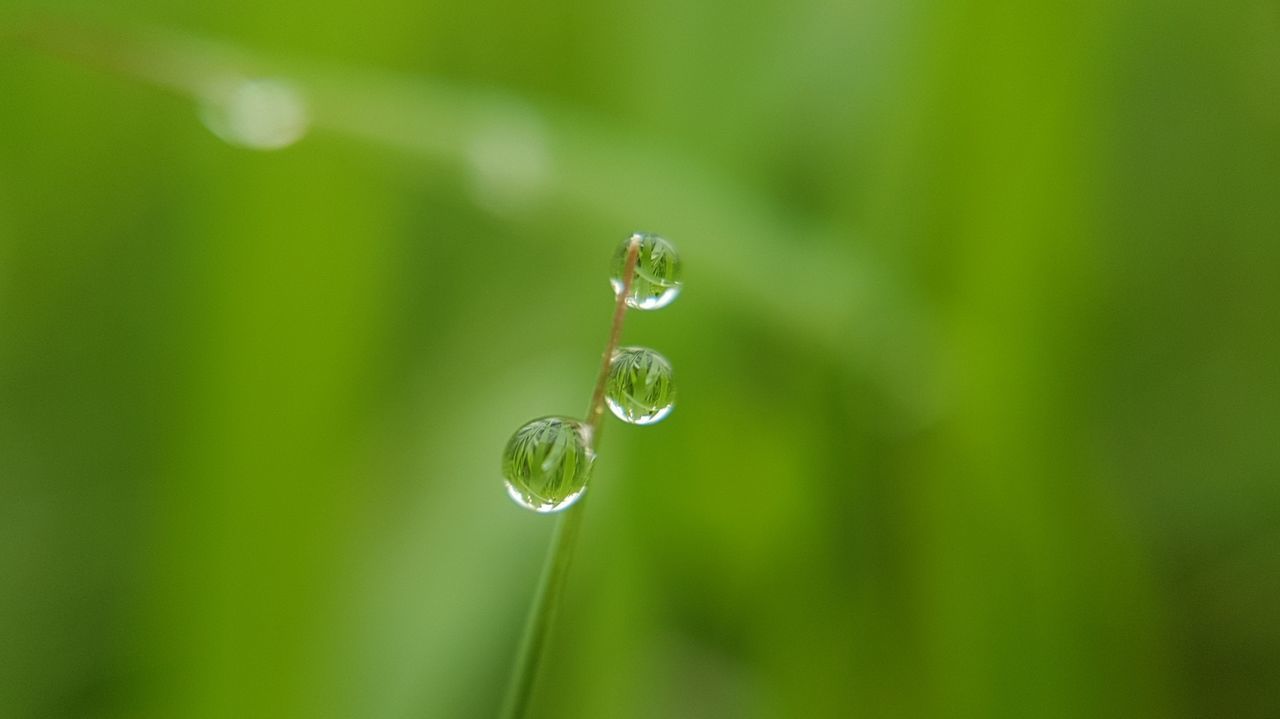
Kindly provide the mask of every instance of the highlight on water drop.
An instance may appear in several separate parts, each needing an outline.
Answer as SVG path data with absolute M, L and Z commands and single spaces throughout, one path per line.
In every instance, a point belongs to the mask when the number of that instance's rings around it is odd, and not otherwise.
M 674 245 L 659 235 L 648 233 L 635 233 L 622 243 L 615 253 L 612 264 L 611 283 L 616 294 L 622 292 L 624 285 L 623 277 L 628 251 L 633 241 L 638 242 L 639 246 L 633 279 L 625 300 L 629 307 L 641 310 L 652 310 L 668 306 L 678 295 L 682 285 L 682 263 Z
M 643 347 L 623 347 L 616 351 L 611 362 L 605 393 L 606 402 L 613 414 L 623 421 L 631 424 L 644 425 L 656 423 L 670 414 L 674 407 L 676 392 L 671 364 L 664 356 L 651 349 Z
M 201 120 L 210 131 L 229 144 L 256 150 L 279 150 L 294 144 L 306 134 L 310 125 L 310 116 L 303 94 L 289 81 L 278 78 L 233 77 L 212 84 L 204 93 L 199 112 Z
M 549 416 L 530 421 L 516 431 L 507 443 L 502 459 L 502 471 L 508 493 L 519 505 L 539 513 L 555 512 L 569 507 L 585 493 L 595 457 L 589 430 L 582 422 L 567 417 Z

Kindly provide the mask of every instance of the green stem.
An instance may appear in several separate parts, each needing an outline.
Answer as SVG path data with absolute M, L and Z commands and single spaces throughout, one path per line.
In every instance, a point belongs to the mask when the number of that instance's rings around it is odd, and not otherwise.
M 557 522 L 546 557 L 539 583 L 526 623 L 501 716 L 507 719 L 521 719 L 527 714 L 549 631 L 560 601 L 584 513 L 585 495 L 561 515 Z
M 560 603 L 585 509 L 586 498 L 586 493 L 562 513 L 556 524 L 535 595 L 531 605 L 501 716 L 507 719 L 523 719 L 527 714 L 550 630 Z M 622 288 L 617 297 L 609 336 L 586 418 L 593 450 L 598 450 L 604 415 L 604 398 L 611 360 L 619 341 L 626 309 L 625 299 L 630 290 L 638 257 L 639 241 L 633 235 L 623 269 Z

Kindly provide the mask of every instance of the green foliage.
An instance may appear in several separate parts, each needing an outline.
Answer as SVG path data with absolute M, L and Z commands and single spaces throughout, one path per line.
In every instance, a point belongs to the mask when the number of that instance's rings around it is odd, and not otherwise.
M 491 719 L 552 523 L 500 496 L 495 451 L 531 416 L 579 413 L 612 300 L 602 281 L 618 227 L 654 226 L 678 240 L 695 288 L 658 317 L 629 313 L 627 341 L 655 346 L 680 363 L 681 410 L 647 432 L 610 431 L 532 712 L 557 719 L 856 717 L 1277 717 L 1280 489 L 1280 334 L 1280 101 L 1274 2 L 839 2 L 812 0 L 502 3 L 11 0 L 0 37 L 0 717 Z M 10 21 L 20 8 L 71 13 L 70 28 L 47 22 L 39 43 Z M 308 120 L 257 134 L 260 111 L 292 104 L 295 91 Z

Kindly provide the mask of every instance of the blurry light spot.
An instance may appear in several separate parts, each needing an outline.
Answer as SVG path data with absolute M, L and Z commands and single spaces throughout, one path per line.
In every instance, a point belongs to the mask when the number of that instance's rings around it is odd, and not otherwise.
M 476 203 L 489 211 L 504 214 L 524 209 L 536 202 L 551 179 L 551 158 L 545 130 L 536 116 L 528 110 L 508 108 L 475 130 L 466 149 L 466 160 L 469 188 Z
M 285 148 L 301 139 L 307 131 L 310 121 L 305 99 L 297 88 L 286 80 L 267 78 L 237 78 L 232 81 L 215 85 L 207 91 L 200 109 L 200 116 L 205 125 L 217 136 L 232 145 L 259 150 L 273 150 Z

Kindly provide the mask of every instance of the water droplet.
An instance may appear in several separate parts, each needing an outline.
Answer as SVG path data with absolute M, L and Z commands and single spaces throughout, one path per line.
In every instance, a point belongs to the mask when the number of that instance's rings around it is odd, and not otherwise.
M 671 364 L 665 357 L 653 350 L 642 347 L 625 347 L 617 350 L 611 362 L 606 389 L 606 401 L 613 414 L 625 422 L 640 425 L 656 423 L 666 417 L 673 409 L 676 394 Z
M 613 258 L 611 281 L 615 294 L 621 292 L 623 287 L 623 274 L 630 244 L 635 239 L 640 243 L 634 275 L 626 303 L 630 307 L 642 310 L 658 309 L 671 303 L 680 292 L 681 284 L 682 264 L 674 245 L 656 234 L 636 233 L 621 244 Z
M 307 131 L 310 121 L 305 101 L 300 91 L 288 81 L 272 78 L 237 78 L 212 83 L 204 94 L 204 101 L 200 108 L 200 116 L 205 125 L 220 138 L 233 145 L 258 150 L 273 150 L 285 148 L 301 139 Z
M 553 416 L 536 419 L 524 425 L 513 434 L 503 453 L 502 470 L 508 493 L 519 505 L 538 512 L 553 512 L 567 508 L 585 492 L 595 457 L 586 425 L 574 419 Z

